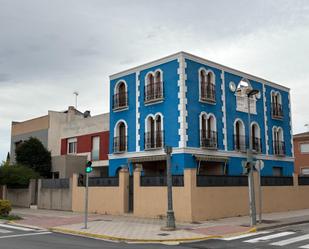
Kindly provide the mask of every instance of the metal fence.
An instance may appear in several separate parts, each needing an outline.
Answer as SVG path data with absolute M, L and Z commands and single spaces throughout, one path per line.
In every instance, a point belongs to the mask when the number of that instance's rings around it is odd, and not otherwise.
M 140 185 L 143 186 L 167 186 L 167 177 L 165 176 L 141 176 L 140 181 Z M 179 187 L 184 186 L 184 176 L 182 175 L 173 175 L 172 178 L 172 185 L 176 187 Z
M 117 177 L 89 177 L 88 187 L 103 186 L 119 186 L 119 178 Z M 85 186 L 85 182 L 86 177 L 84 176 L 79 176 L 78 181 L 78 186 Z
M 308 177 L 304 176 L 299 176 L 298 179 L 298 185 L 309 185 L 309 177 L 307 176 Z
M 65 178 L 61 179 L 42 179 L 41 183 L 41 187 L 43 188 L 52 189 L 69 188 L 70 186 L 70 179 L 68 178 Z
M 292 186 L 293 184 L 293 177 L 275 176 L 262 176 L 261 179 L 261 185 L 264 186 Z
M 248 177 L 246 176 L 235 176 L 215 175 L 197 175 L 197 186 L 200 187 L 217 187 L 236 186 L 248 186 Z

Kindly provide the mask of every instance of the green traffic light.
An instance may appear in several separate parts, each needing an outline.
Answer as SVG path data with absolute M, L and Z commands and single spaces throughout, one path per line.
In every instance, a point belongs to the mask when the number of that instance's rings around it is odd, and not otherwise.
M 91 173 L 92 171 L 92 167 L 86 167 L 86 173 Z

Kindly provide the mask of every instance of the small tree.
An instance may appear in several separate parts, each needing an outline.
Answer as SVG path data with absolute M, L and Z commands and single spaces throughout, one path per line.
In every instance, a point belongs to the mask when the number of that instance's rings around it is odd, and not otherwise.
M 9 187 L 27 187 L 29 184 L 30 179 L 37 179 L 40 175 L 32 169 L 31 168 L 19 165 L 7 165 L 5 166 L 0 167 L 0 185 L 6 185 Z
M 40 175 L 44 177 L 48 177 L 50 175 L 51 167 L 51 153 L 45 148 L 41 142 L 41 141 L 36 138 L 32 137 L 25 141 L 17 147 L 15 152 L 16 154 L 16 160 L 18 164 L 27 166 L 28 167 L 39 173 Z

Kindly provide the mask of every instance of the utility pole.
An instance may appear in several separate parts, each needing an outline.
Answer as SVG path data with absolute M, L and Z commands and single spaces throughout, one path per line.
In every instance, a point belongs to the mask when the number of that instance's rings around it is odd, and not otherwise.
M 248 120 L 249 140 L 249 147 L 247 150 L 247 163 L 249 163 L 249 172 L 248 177 L 249 193 L 249 197 L 250 217 L 250 225 L 255 227 L 256 223 L 256 212 L 255 195 L 254 186 L 253 167 L 253 160 L 252 151 L 251 124 L 250 101 L 250 97 L 253 96 L 259 92 L 258 90 L 251 90 L 247 93 L 248 101 Z
M 172 187 L 172 182 L 171 163 L 171 159 L 172 147 L 170 146 L 165 146 L 166 159 L 167 167 L 167 198 L 168 203 L 167 218 L 167 223 L 165 228 L 162 229 L 165 230 L 170 230 L 168 231 L 174 230 L 176 229 L 174 212 L 173 210 L 173 206 Z
M 92 162 L 90 161 L 88 161 L 85 168 L 86 177 L 85 190 L 85 201 L 84 218 L 84 229 L 87 229 L 88 227 L 88 196 L 89 180 L 89 173 L 93 172 L 92 171 Z

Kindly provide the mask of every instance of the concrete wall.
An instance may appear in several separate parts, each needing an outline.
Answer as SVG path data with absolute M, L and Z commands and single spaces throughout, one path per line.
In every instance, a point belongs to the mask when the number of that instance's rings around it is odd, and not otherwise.
M 73 176 L 73 174 L 74 174 L 84 173 L 85 166 L 87 161 L 87 157 L 85 156 L 69 155 L 66 155 L 62 156 L 56 156 L 52 157 L 52 172 L 59 172 L 59 178 L 69 178 Z
M 45 209 L 58 210 L 62 210 L 71 211 L 72 209 L 72 178 L 70 181 L 70 188 L 42 188 L 42 182 L 43 181 L 39 180 L 38 187 L 38 208 Z
M 111 187 L 89 187 L 89 212 L 95 213 L 108 214 L 119 215 L 128 212 L 128 194 L 129 174 L 127 170 L 123 168 L 119 175 L 119 186 Z M 84 209 L 84 195 L 85 187 L 77 187 L 77 176 L 74 174 L 73 181 L 72 206 L 72 210 L 75 211 L 82 212 Z

